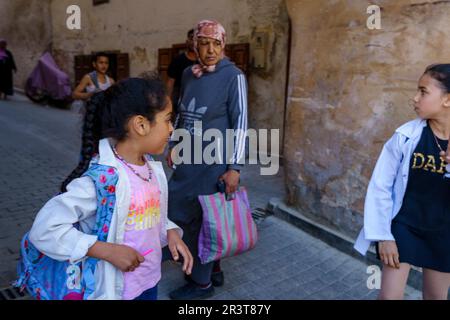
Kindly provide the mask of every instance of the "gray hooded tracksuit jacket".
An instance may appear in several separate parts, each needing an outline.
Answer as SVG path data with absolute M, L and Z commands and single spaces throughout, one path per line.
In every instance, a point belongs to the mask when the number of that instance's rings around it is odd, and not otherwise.
M 190 132 L 191 146 L 191 164 L 181 164 L 177 166 L 169 182 L 169 200 L 168 215 L 171 220 L 183 224 L 188 224 L 194 220 L 201 218 L 202 212 L 197 196 L 211 194 L 218 192 L 217 183 L 220 176 L 230 169 L 240 170 L 245 157 L 246 147 L 245 133 L 247 129 L 247 86 L 245 76 L 228 58 L 224 58 L 217 64 L 215 72 L 206 72 L 198 79 L 192 73 L 191 68 L 187 68 L 183 73 L 180 99 L 178 108 L 179 112 L 175 126 L 176 129 L 183 128 Z M 218 159 L 221 159 L 222 164 L 205 164 L 203 158 L 201 164 L 194 164 L 194 144 L 195 134 L 200 135 L 199 131 L 194 128 L 194 121 L 201 121 L 203 133 L 208 129 L 216 129 L 221 132 L 224 140 L 219 142 L 221 151 Z M 241 134 L 226 139 L 226 129 L 241 129 Z M 234 153 L 228 152 L 228 160 L 225 145 L 231 141 L 234 145 Z M 202 143 L 202 155 L 205 148 L 212 143 L 214 139 Z M 178 142 L 170 141 L 171 148 Z

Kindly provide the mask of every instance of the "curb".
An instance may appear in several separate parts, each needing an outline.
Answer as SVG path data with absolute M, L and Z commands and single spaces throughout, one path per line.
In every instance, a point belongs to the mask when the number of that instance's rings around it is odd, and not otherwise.
M 273 198 L 268 201 L 267 210 L 277 217 L 295 226 L 342 252 L 369 265 L 376 265 L 382 267 L 381 262 L 377 259 L 375 250 L 371 247 L 365 256 L 363 256 L 353 249 L 354 240 L 343 234 L 316 222 L 304 216 L 297 210 L 288 206 L 279 198 Z M 412 267 L 409 276 L 407 284 L 417 290 L 422 291 L 422 273 L 420 268 Z

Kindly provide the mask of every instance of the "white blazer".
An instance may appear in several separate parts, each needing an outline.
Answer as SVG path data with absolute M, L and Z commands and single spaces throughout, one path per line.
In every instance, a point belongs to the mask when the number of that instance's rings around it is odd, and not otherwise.
M 49 257 L 61 261 L 69 260 L 73 262 L 84 261 L 88 250 L 97 240 L 97 236 L 91 234 L 96 221 L 97 199 L 95 185 L 90 177 L 80 177 L 72 181 L 67 187 L 67 192 L 53 198 L 47 202 L 37 215 L 29 234 L 29 239 L 37 249 Z M 99 144 L 99 164 L 113 167 L 117 169 L 119 178 L 116 187 L 116 202 L 108 235 L 107 242 L 119 244 L 123 243 L 126 223 L 130 204 L 130 186 L 128 176 L 122 166 L 118 164 L 111 147 L 112 140 L 102 139 Z M 94 291 L 88 298 L 89 300 L 98 299 L 118 300 L 122 299 L 123 287 L 123 272 L 104 260 L 99 260 L 94 274 L 96 286 Z M 161 221 L 167 221 L 165 230 L 176 229 L 182 237 L 182 230 L 167 218 L 168 192 L 167 181 L 161 162 L 148 161 L 159 184 L 161 191 Z M 161 237 L 161 243 L 163 247 L 167 244 L 167 231 Z M 74 229 L 73 224 L 79 222 L 80 230 Z
M 409 175 L 410 160 L 413 153 L 420 140 L 423 129 L 426 125 L 426 120 L 422 119 L 415 119 L 403 125 L 396 130 L 394 134 L 385 144 L 374 169 L 368 188 L 365 200 L 364 213 L 364 225 L 353 247 L 364 256 L 373 241 L 390 240 L 395 240 L 391 232 L 391 222 L 400 210 L 406 189 Z

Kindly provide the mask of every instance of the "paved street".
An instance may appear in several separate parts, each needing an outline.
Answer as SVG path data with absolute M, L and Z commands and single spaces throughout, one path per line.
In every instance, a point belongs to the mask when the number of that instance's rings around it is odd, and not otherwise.
M 78 115 L 69 111 L 34 105 L 18 94 L 8 102 L 0 101 L 0 256 L 0 288 L 8 287 L 14 279 L 20 238 L 29 229 L 38 210 L 51 196 L 57 193 L 59 185 L 75 166 L 77 162 L 80 143 L 80 119 Z M 255 249 L 240 256 L 224 260 L 222 265 L 225 272 L 225 285 L 217 290 L 213 299 L 375 299 L 379 290 L 368 290 L 366 283 L 368 276 L 365 264 L 339 251 L 282 220 L 270 216 L 258 223 L 259 240 Z M 248 188 L 250 200 L 253 209 L 265 207 L 271 197 L 284 197 L 284 183 L 281 169 L 279 175 L 270 177 L 260 176 L 258 166 L 247 166 L 241 182 Z M 163 263 L 163 278 L 160 284 L 159 299 L 168 299 L 168 292 L 184 283 L 183 277 L 178 265 L 172 262 Z M 419 299 L 421 294 L 408 286 L 406 299 Z

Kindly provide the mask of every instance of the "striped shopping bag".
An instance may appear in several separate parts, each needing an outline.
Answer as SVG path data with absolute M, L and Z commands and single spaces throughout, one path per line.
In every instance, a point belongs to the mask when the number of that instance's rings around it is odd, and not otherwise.
M 240 254 L 251 249 L 255 246 L 257 239 L 257 232 L 256 225 L 252 217 L 246 190 L 244 187 L 240 187 L 235 194 L 235 199 L 226 202 L 225 193 L 218 193 L 198 196 L 203 212 L 203 221 L 199 236 L 198 253 L 201 263 L 203 264 L 218 260 L 223 258 Z

